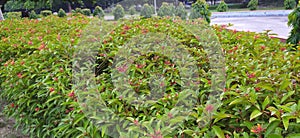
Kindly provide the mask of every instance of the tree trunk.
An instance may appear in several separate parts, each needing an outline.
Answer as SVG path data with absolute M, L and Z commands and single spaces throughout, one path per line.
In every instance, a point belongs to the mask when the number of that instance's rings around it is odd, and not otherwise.
M 67 6 L 68 6 L 69 13 L 73 12 L 72 11 L 71 3 L 69 2 L 67 2 Z
M 4 20 L 3 14 L 1 8 L 1 4 L 0 6 L 0 20 Z

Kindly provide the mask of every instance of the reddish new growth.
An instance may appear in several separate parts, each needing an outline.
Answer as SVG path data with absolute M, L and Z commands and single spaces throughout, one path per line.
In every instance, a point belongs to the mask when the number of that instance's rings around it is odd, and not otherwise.
M 152 138 L 163 138 L 163 136 L 160 130 L 156 130 L 154 134 L 152 134 L 148 135 Z
M 71 91 L 68 95 L 69 97 L 74 98 L 75 96 L 75 95 L 74 91 Z
M 140 125 L 139 124 L 138 120 L 134 120 L 134 122 L 132 122 L 136 125 Z
M 118 71 L 122 73 L 126 72 L 128 68 L 126 65 L 124 65 L 122 66 L 117 68 Z
M 261 90 L 261 88 L 257 87 L 255 89 L 256 93 L 257 92 Z
M 123 28 L 124 31 L 128 31 L 131 27 L 127 25 L 126 24 Z
M 255 77 L 255 73 L 250 73 L 252 74 L 248 74 L 248 78 L 250 78 L 250 79 Z
M 22 79 L 20 78 L 24 77 L 22 75 L 22 73 L 19 73 L 17 74 L 18 78 Z
M 262 125 L 258 124 L 256 125 L 258 126 L 253 126 L 251 130 L 251 132 L 255 133 L 256 134 L 262 134 L 260 133 L 264 132 L 265 129 L 260 126 Z
M 52 88 L 49 88 L 50 93 L 54 91 L 55 89 L 51 87 Z
M 205 110 L 210 113 L 211 112 L 213 111 L 214 107 L 214 106 L 210 104 L 206 106 Z
M 170 113 L 168 113 L 168 117 L 171 118 L 173 118 L 173 115 Z
M 45 49 L 46 46 L 43 42 L 38 49 L 41 51 L 41 50 Z

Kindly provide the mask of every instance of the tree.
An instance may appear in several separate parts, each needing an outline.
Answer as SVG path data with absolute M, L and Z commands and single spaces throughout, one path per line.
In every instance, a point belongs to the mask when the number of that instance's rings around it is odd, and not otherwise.
M 300 41 L 300 5 L 298 5 L 297 8 L 294 9 L 288 16 L 288 26 L 292 27 L 292 31 L 291 29 L 290 34 L 287 40 L 287 43 L 291 44 L 298 45 Z
M 118 4 L 113 11 L 114 19 L 117 20 L 118 20 L 124 17 L 125 16 L 125 12 L 123 7 L 121 7 L 123 6 Z

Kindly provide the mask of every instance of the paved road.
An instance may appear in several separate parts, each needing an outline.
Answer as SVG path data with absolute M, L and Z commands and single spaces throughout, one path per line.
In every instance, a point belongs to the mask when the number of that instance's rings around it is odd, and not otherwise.
M 272 30 L 272 34 L 273 33 L 279 34 L 277 35 L 282 38 L 287 38 L 289 34 L 291 28 L 288 27 L 287 24 L 288 19 L 287 16 L 276 16 L 272 17 L 242 17 L 222 18 L 216 18 L 212 19 L 212 23 L 210 24 L 226 24 L 231 23 L 235 25 L 229 28 L 231 29 L 235 29 L 241 31 L 247 31 L 262 32 L 265 30 Z

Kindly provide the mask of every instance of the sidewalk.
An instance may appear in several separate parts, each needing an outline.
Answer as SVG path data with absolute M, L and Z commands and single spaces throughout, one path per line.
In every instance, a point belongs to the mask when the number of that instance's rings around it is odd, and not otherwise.
M 231 29 L 235 29 L 239 31 L 247 31 L 258 32 L 262 32 L 266 30 L 272 30 L 271 33 L 274 33 L 278 35 L 276 36 L 283 39 L 287 39 L 289 35 L 289 33 L 291 29 L 287 25 L 288 20 L 287 16 L 273 16 L 269 17 L 237 17 L 219 18 L 215 18 L 211 20 L 211 24 L 217 24 L 221 25 L 222 24 L 226 24 L 230 23 L 234 25 L 228 28 Z

